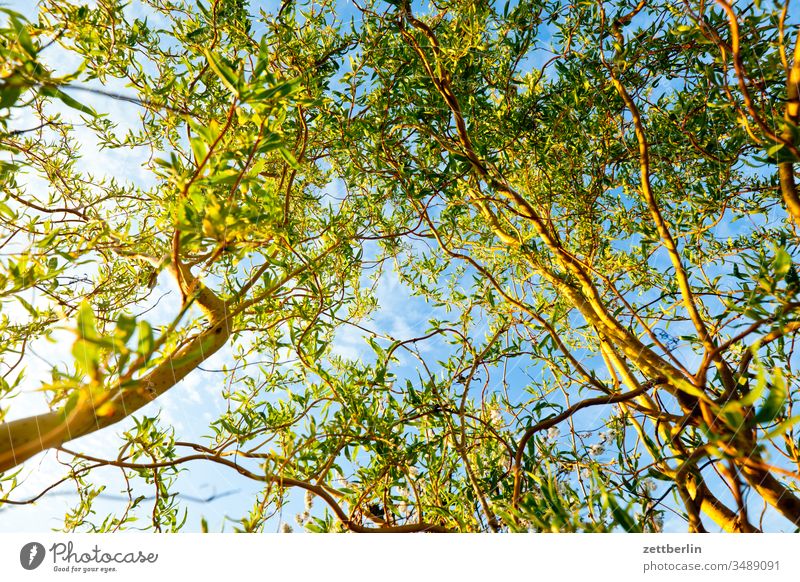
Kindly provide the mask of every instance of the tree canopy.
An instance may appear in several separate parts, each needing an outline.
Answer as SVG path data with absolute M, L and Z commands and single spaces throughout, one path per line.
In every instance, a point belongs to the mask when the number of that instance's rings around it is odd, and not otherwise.
M 186 523 L 178 476 L 204 463 L 261 485 L 234 526 L 243 532 L 273 528 L 294 497 L 307 498 L 298 522 L 308 531 L 662 531 L 666 519 L 674 530 L 743 532 L 795 530 L 800 524 L 800 444 L 795 339 L 800 326 L 797 165 L 800 161 L 800 23 L 787 2 L 482 1 L 290 1 L 277 5 L 232 0 L 40 1 L 34 14 L 0 8 L 0 307 L 0 508 L 10 511 L 50 493 L 24 489 L 36 459 L 57 457 L 61 474 L 52 485 L 71 483 L 79 498 L 63 523 L 68 531 L 107 531 L 136 527 L 176 531 Z M 215 355 L 225 363 L 213 375 L 214 417 L 197 419 L 188 439 L 150 404 L 180 391 Z M 111 467 L 128 499 L 106 516 L 94 512 Z M 49 340 L 64 348 L 63 362 L 48 362 L 45 382 L 36 380 L 36 346 Z M 109 456 L 81 444 L 100 430 L 115 451 Z M 18 404 L 18 395 L 35 390 L 47 396 L 38 412 Z M 91 166 L 93 146 L 117 167 Z M 388 305 L 408 316 L 403 326 L 384 317 Z

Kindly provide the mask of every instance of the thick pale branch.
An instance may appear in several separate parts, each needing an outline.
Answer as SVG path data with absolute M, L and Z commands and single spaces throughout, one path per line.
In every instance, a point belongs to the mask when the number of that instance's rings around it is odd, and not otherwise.
M 794 145 L 797 150 L 800 145 L 793 142 L 795 138 L 791 127 L 797 128 L 800 123 L 800 31 L 796 38 L 792 65 L 787 78 L 787 101 L 785 113 L 785 119 L 786 125 L 782 136 L 784 140 Z M 779 164 L 779 177 L 782 195 L 790 214 L 795 221 L 800 224 L 800 198 L 798 194 L 794 176 L 794 163 L 790 161 L 784 161 Z
M 768 471 L 745 464 L 741 466 L 741 471 L 747 481 L 759 494 L 764 500 L 780 512 L 783 516 L 796 525 L 800 527 L 800 499 L 782 484 Z
M 44 450 L 62 445 L 69 441 L 109 426 L 127 417 L 170 389 L 226 343 L 230 335 L 230 321 L 224 301 L 192 275 L 184 266 L 182 276 L 178 278 L 205 313 L 209 321 L 206 328 L 143 377 L 126 382 L 124 386 L 110 387 L 99 392 L 95 387 L 83 387 L 76 405 L 70 409 L 64 406 L 57 410 L 0 424 L 0 472 L 10 469 Z

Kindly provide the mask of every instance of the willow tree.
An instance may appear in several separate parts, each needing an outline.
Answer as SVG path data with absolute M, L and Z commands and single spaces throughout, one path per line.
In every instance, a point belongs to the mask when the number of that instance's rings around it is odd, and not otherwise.
M 320 162 L 325 146 L 314 130 L 314 104 L 320 97 L 342 39 L 324 34 L 324 15 L 318 10 L 297 26 L 272 21 L 257 34 L 242 4 L 182 7 L 154 2 L 148 13 L 164 26 L 154 27 L 126 12 L 124 3 L 102 3 L 93 9 L 76 3 L 42 2 L 36 24 L 9 10 L 3 30 L 3 205 L 3 246 L 14 251 L 3 267 L 3 302 L 20 301 L 29 315 L 21 325 L 4 316 L 3 355 L 8 371 L 2 389 L 5 398 L 25 383 L 21 365 L 29 345 L 67 323 L 77 336 L 72 346 L 74 365 L 66 369 L 53 366 L 53 381 L 41 387 L 50 394 L 48 412 L 0 424 L 0 471 L 5 471 L 3 503 L 20 503 L 10 498 L 20 473 L 12 469 L 45 449 L 57 449 L 75 458 L 66 478 L 76 482 L 81 498 L 65 527 L 86 527 L 97 490 L 89 486 L 92 471 L 108 462 L 68 448 L 70 441 L 122 421 L 176 385 L 228 342 L 237 342 L 241 359 L 257 353 L 265 378 L 237 384 L 233 400 L 241 403 L 212 424 L 213 443 L 183 443 L 154 416 L 138 416 L 121 436 L 118 462 L 126 483 L 141 478 L 156 488 L 151 527 L 181 527 L 170 486 L 181 463 L 205 458 L 265 482 L 264 500 L 281 499 L 290 484 L 315 491 L 347 518 L 330 494 L 310 480 L 289 478 L 290 468 L 255 451 L 245 455 L 261 459 L 254 473 L 230 457 L 229 446 L 268 436 L 269 446 L 294 452 L 302 438 L 286 428 L 305 419 L 312 402 L 331 406 L 333 394 L 325 383 L 312 384 L 307 371 L 282 365 L 289 358 L 314 359 L 326 345 L 335 317 L 347 318 L 363 309 L 357 293 L 360 254 L 349 242 L 360 232 L 348 199 L 333 205 L 322 192 L 330 178 Z M 145 149 L 151 186 L 98 177 L 80 169 L 81 145 L 75 133 L 88 127 L 102 147 L 120 151 Z M 86 104 L 86 94 L 135 103 L 140 108 L 141 126 L 125 132 L 112 117 Z M 169 276 L 180 293 L 170 297 L 170 321 L 154 327 L 143 314 L 153 307 L 150 297 Z M 273 388 L 287 391 L 300 382 L 306 389 L 297 399 L 273 407 L 262 395 Z M 134 497 L 118 517 L 102 524 L 103 529 L 124 527 L 136 514 Z M 77 57 L 80 64 L 75 71 L 58 71 Z M 83 115 L 68 117 L 67 107 Z M 122 92 L 108 90 L 115 82 Z
M 14 362 L 24 361 L 26 346 L 69 320 L 76 334 L 72 369 L 54 368 L 49 412 L 0 424 L 0 470 L 5 470 L 3 503 L 19 503 L 16 466 L 47 448 L 73 460 L 69 478 L 88 485 L 96 468 L 111 466 L 157 490 L 151 527 L 179 527 L 175 473 L 188 462 L 216 463 L 264 484 L 241 528 L 260 532 L 297 487 L 325 501 L 297 519 L 310 531 L 401 531 L 660 531 L 666 514 L 685 521 L 689 530 L 755 531 L 800 526 L 798 439 L 792 410 L 797 394 L 793 354 L 800 280 L 792 259 L 796 251 L 800 30 L 787 5 L 649 2 L 488 2 L 309 4 L 285 3 L 274 13 L 242 3 L 164 3 L 143 3 L 156 26 L 113 1 L 92 8 L 44 1 L 36 24 L 9 12 L 4 30 L 3 114 L 4 244 L 15 251 L 5 265 L 4 302 L 21 301 L 29 316 L 23 325 L 5 321 L 3 340 L 7 395 L 25 385 Z M 219 391 L 232 402 L 203 442 L 183 441 L 169 427 L 135 412 L 179 382 L 228 342 L 234 349 Z M 99 180 L 77 169 L 76 128 L 52 107 L 76 109 L 104 147 L 149 150 L 153 186 Z M 376 289 L 391 275 L 429 309 L 424 329 L 386 329 Z M 88 93 L 133 102 L 141 109 L 142 127 L 122 137 L 108 118 L 76 98 Z M 181 294 L 172 322 L 153 328 L 142 312 L 162 272 L 170 272 Z M 131 417 L 116 459 L 76 450 L 68 441 Z M 98 526 L 89 516 L 93 496 L 85 492 L 67 529 L 122 528 L 139 507 L 127 507 Z M 373 355 L 348 358 L 335 349 L 341 333 L 355 330 L 367 341 Z M 81 64 L 74 73 L 48 69 L 47 50 L 76 55 Z M 342 199 L 325 198 L 330 183 L 343 184 Z M 47 180 L 47 192 L 33 190 L 29 174 Z

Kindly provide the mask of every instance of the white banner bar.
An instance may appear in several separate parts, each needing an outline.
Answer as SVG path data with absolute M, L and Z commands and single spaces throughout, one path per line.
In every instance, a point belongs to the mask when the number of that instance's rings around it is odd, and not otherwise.
M 131 533 L 107 535 L 75 534 L 0 534 L 0 580 L 104 580 L 116 582 L 150 580 L 371 580 L 407 582 L 414 579 L 472 581 L 533 580 L 611 582 L 650 580 L 756 580 L 763 582 L 800 579 L 800 538 L 790 534 L 689 535 L 677 534 L 587 534 L 415 535 L 209 534 L 148 535 Z

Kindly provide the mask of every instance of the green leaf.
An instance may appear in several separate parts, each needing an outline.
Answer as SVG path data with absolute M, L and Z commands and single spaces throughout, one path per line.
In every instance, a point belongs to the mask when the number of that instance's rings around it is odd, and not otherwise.
M 726 425 L 735 431 L 741 429 L 744 425 L 744 416 L 741 409 L 730 408 L 726 410 L 721 410 L 720 417 L 725 421 Z
M 769 441 L 786 433 L 789 429 L 800 421 L 800 415 L 795 415 L 785 420 L 764 434 L 764 440 Z
M 758 424 L 768 423 L 775 419 L 781 412 L 788 396 L 786 384 L 780 369 L 776 367 L 773 373 L 773 381 L 764 404 L 755 417 L 755 422 Z
M 204 160 L 208 153 L 208 145 L 205 140 L 200 137 L 191 138 L 190 142 L 192 150 L 198 163 Z
M 25 23 L 28 22 L 21 14 L 5 9 L 2 11 L 9 15 L 9 22 L 14 31 L 17 41 L 23 49 L 31 58 L 35 59 L 38 51 L 34 45 L 29 34 Z
M 34 45 L 28 32 L 24 26 L 21 26 L 18 33 L 17 39 L 20 45 L 30 57 L 35 59 L 38 51 Z
M 766 373 L 760 361 L 756 357 L 757 375 L 755 384 L 745 396 L 738 400 L 727 402 L 720 410 L 719 415 L 731 429 L 738 430 L 744 426 L 744 420 L 745 408 L 752 406 L 757 402 L 765 390 L 767 383 L 767 378 Z
M 30 314 L 35 318 L 38 314 L 37 310 L 27 301 L 22 297 L 18 295 L 16 298 Z
M 670 482 L 673 481 L 673 478 L 666 474 L 658 470 L 651 467 L 648 471 L 648 476 L 658 480 Z
M 784 278 L 792 265 L 792 260 L 789 254 L 782 248 L 778 247 L 776 250 L 775 256 L 772 262 L 772 265 L 776 278 Z
M 212 69 L 217 75 L 223 83 L 235 96 L 239 97 L 239 80 L 237 75 L 219 58 L 206 48 L 204 53 Z
M 259 94 L 259 98 L 266 100 L 279 100 L 292 94 L 298 91 L 301 87 L 299 79 L 292 79 L 278 84 L 271 87 L 264 92 Z
M 80 399 L 80 391 L 74 388 L 68 397 L 63 409 L 64 414 L 67 415 L 73 410 L 78 403 Z
M 85 300 L 78 306 L 77 319 L 77 333 L 79 338 L 84 338 L 96 341 L 99 337 L 94 313 L 90 304 Z
M 614 519 L 626 532 L 633 533 L 641 533 L 641 529 L 639 526 L 628 513 L 628 512 L 621 508 L 614 497 L 608 493 L 607 487 L 601 486 L 601 497 L 604 504 L 611 512 Z
M 75 360 L 77 369 L 82 373 L 90 376 L 96 378 L 99 366 L 100 358 L 100 354 L 99 345 L 94 341 L 83 338 L 78 338 L 74 343 L 72 349 L 72 354 Z
M 23 90 L 23 86 L 4 84 L 0 92 L 0 109 L 11 108 L 19 98 Z
M 137 353 L 143 356 L 148 356 L 152 351 L 154 347 L 154 341 L 152 328 L 147 321 L 142 320 L 138 322 L 137 327 L 138 338 L 137 349 Z
M 54 97 L 62 101 L 66 105 L 72 108 L 97 118 L 97 113 L 90 107 L 78 101 L 57 87 L 53 86 L 43 86 L 40 91 L 43 95 Z
M 253 77 L 259 77 L 266 69 L 269 63 L 270 55 L 268 36 L 264 35 L 261 39 L 259 46 L 259 52 L 256 64 L 253 73 Z
M 117 319 L 116 337 L 124 344 L 128 342 L 133 335 L 136 329 L 136 318 L 122 313 Z
M 774 157 L 786 146 L 782 143 L 776 143 L 767 148 L 766 147 L 766 152 L 767 156 L 775 158 Z
M 90 304 L 84 300 L 78 307 L 76 331 L 78 338 L 73 344 L 72 352 L 77 368 L 81 373 L 89 375 L 93 380 L 99 380 L 100 354 L 101 346 L 110 347 L 109 341 L 101 337 L 97 329 L 96 319 Z
M 737 402 L 742 406 L 753 406 L 762 395 L 767 385 L 767 375 L 763 365 L 757 357 L 755 358 L 757 370 L 755 386 L 741 399 Z M 754 350 L 753 353 L 755 357 L 755 350 Z
M 279 153 L 289 165 L 292 169 L 299 169 L 300 165 L 299 164 L 294 156 L 291 151 L 284 147 L 279 147 Z

